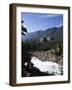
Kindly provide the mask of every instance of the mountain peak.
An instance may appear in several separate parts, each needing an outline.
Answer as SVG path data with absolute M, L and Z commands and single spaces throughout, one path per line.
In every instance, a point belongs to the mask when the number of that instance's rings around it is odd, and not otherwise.
M 45 35 L 47 37 L 54 37 L 56 40 L 59 39 L 57 40 L 62 39 L 63 35 L 63 26 L 59 26 L 61 27 L 55 27 L 49 28 L 45 30 L 39 30 L 31 33 L 27 33 L 26 35 L 22 37 L 22 40 L 27 41 L 25 40 L 31 41 L 38 40 Z

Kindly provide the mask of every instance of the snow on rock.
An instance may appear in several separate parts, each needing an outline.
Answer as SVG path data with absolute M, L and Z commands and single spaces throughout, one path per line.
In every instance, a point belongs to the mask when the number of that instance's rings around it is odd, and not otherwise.
M 48 74 L 61 75 L 61 74 L 63 71 L 63 67 L 56 63 L 48 61 L 44 61 L 44 62 L 40 60 L 36 57 L 32 57 L 31 62 L 35 65 L 33 66 L 37 68 L 42 72 L 47 72 Z

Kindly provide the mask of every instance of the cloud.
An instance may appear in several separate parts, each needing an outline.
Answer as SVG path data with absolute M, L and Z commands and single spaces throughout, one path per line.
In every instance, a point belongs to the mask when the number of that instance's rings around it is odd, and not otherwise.
M 49 15 L 41 15 L 40 18 L 52 18 L 60 16 L 59 14 L 54 14 L 56 15 L 52 14 L 47 14 Z

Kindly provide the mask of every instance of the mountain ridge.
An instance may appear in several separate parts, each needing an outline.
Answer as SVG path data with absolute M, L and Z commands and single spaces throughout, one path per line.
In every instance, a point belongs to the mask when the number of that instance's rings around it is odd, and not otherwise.
M 44 36 L 45 35 L 47 37 L 54 37 L 55 40 L 62 40 L 63 38 L 63 26 L 59 26 L 61 27 L 57 27 L 49 28 L 45 30 L 39 30 L 34 32 L 28 33 L 24 36 L 22 34 L 22 40 L 25 41 L 31 41 L 38 40 Z

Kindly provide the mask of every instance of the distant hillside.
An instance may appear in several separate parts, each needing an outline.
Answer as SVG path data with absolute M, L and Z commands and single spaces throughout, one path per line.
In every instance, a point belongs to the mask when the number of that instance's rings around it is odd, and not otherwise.
M 43 35 L 47 36 L 46 37 L 54 38 L 54 40 L 58 41 L 62 41 L 63 37 L 63 26 L 59 27 L 55 27 L 44 30 L 39 30 L 35 32 L 29 33 L 27 33 L 24 37 L 22 34 L 22 39 L 24 42 L 27 41 L 37 41 L 44 36 Z

